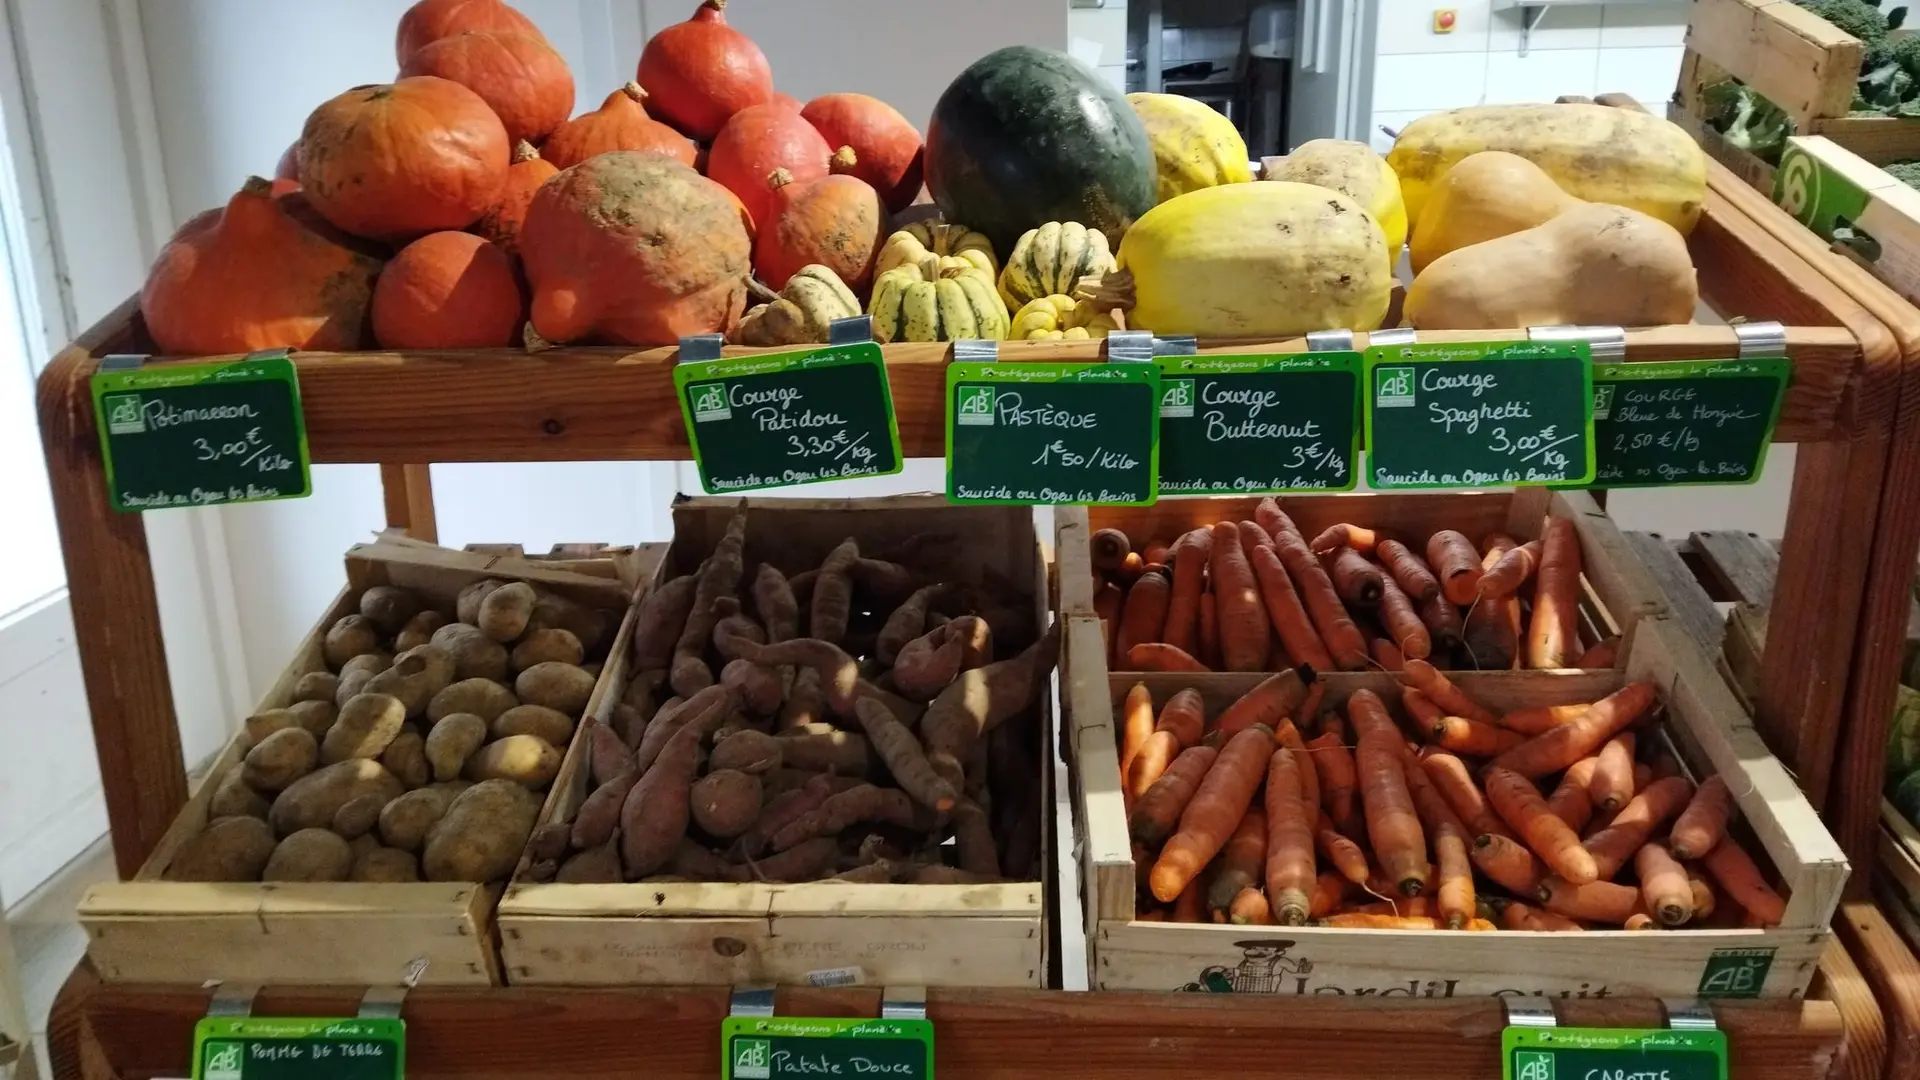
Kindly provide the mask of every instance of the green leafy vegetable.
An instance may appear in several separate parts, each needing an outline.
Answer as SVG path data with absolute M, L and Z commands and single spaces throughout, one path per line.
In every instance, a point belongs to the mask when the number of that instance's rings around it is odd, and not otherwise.
M 1769 164 L 1777 164 L 1786 140 L 1794 131 L 1793 121 L 1782 110 L 1750 88 L 1734 80 L 1727 80 L 1704 87 L 1702 93 L 1708 126 L 1722 134 L 1728 142 L 1755 155 Z

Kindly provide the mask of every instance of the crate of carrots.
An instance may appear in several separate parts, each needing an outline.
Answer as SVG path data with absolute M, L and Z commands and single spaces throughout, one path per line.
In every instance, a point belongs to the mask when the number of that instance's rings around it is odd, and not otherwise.
M 1060 551 L 1062 611 L 1100 616 L 1108 628 L 1107 668 L 1117 671 L 1259 672 L 1304 665 L 1316 671 L 1398 670 L 1405 659 L 1422 659 L 1444 670 L 1615 668 L 1636 620 L 1665 611 L 1664 599 L 1603 510 L 1585 493 L 1524 489 L 1513 492 L 1336 495 L 1282 498 L 1165 500 L 1148 508 L 1099 507 L 1061 510 L 1063 525 L 1086 521 L 1087 531 L 1062 533 Z
M 1641 619 L 1618 668 L 1571 672 L 1445 672 L 1416 659 L 1396 673 L 1101 673 L 1082 658 L 1105 648 L 1098 619 L 1069 618 L 1066 685 L 1090 940 L 1091 983 L 1096 989 L 1337 994 L 1431 998 L 1480 995 L 1617 996 L 1791 996 L 1806 990 L 1849 871 L 1843 853 L 1703 656 L 1668 619 Z M 1473 731 L 1473 743 L 1450 737 L 1445 728 Z

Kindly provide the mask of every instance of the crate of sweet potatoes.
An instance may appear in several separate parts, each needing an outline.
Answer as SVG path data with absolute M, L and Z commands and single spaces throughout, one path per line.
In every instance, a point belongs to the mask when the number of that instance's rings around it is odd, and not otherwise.
M 1093 616 L 1069 617 L 1066 663 L 1094 987 L 1099 988 L 1436 998 L 1459 996 L 1790 996 L 1804 992 L 1818 962 L 1848 871 L 1843 853 L 1697 649 L 1664 618 L 1641 619 L 1619 668 L 1566 672 L 1443 671 L 1419 659 L 1392 673 L 1100 673 L 1101 629 Z
M 1049 615 L 1046 564 L 1027 508 L 954 508 L 936 496 L 854 501 L 690 499 L 674 506 L 674 540 L 608 663 L 609 692 L 562 765 L 554 794 L 499 910 L 503 961 L 511 984 L 703 984 L 792 983 L 957 986 L 1045 986 L 1047 978 L 1051 679 L 1060 641 Z
M 346 586 L 297 649 L 292 660 L 221 754 L 134 880 L 93 887 L 78 909 L 94 968 L 105 980 L 125 982 L 377 985 L 498 983 L 500 978 L 492 927 L 494 905 L 520 857 L 582 717 L 595 707 L 606 658 L 627 614 L 639 574 L 622 551 L 547 560 L 385 541 L 353 548 L 345 557 Z
M 1115 671 L 1270 671 L 1305 665 L 1318 672 L 1398 669 L 1405 659 L 1421 659 L 1441 668 L 1478 670 L 1608 668 L 1619 666 L 1637 620 L 1665 611 L 1664 598 L 1603 510 L 1585 492 L 1530 488 L 1507 492 L 1356 494 L 1273 498 L 1167 499 L 1149 507 L 1064 508 L 1060 511 L 1059 570 L 1063 612 L 1098 615 L 1107 629 L 1106 667 Z

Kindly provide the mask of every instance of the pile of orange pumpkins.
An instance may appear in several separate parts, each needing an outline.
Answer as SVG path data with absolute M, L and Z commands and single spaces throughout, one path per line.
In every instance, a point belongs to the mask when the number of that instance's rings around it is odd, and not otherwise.
M 777 291 L 803 266 L 825 265 L 856 291 L 867 287 L 890 219 L 921 194 L 923 145 L 920 133 L 891 106 L 862 94 L 830 94 L 804 105 L 776 91 L 765 54 L 725 19 L 726 0 L 704 0 L 688 21 L 667 27 L 646 43 L 635 81 L 613 90 L 597 108 L 573 117 L 575 86 L 568 66 L 527 17 L 501 0 L 420 0 L 400 20 L 396 48 L 400 76 L 390 84 L 355 87 L 317 107 L 271 180 L 251 178 L 227 204 L 189 220 L 160 254 L 141 293 L 142 315 L 155 345 L 166 355 L 220 355 L 283 347 L 311 350 L 474 348 L 587 341 L 649 346 L 737 326 L 753 279 Z

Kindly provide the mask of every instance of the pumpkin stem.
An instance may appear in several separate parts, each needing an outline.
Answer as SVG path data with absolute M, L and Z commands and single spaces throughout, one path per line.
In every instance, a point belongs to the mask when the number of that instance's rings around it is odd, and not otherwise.
M 272 181 L 258 176 L 249 176 L 243 184 L 241 192 L 247 195 L 255 197 L 269 197 L 272 193 Z
M 750 275 L 746 280 L 746 286 L 750 294 L 763 302 L 771 302 L 782 298 L 779 294 L 766 285 Z
M 791 172 L 783 167 L 775 169 L 768 177 L 769 188 L 776 191 L 793 183 L 795 179 Z
M 858 158 L 856 153 L 850 145 L 843 145 L 830 157 L 830 173 L 837 175 L 851 174 L 858 166 Z
M 538 150 L 530 141 L 522 139 L 518 142 L 515 148 L 512 161 L 516 164 L 532 160 L 537 160 L 541 157 Z
M 528 320 L 523 329 L 523 342 L 526 353 L 535 354 L 557 347 L 537 332 L 532 322 Z
M 650 95 L 641 85 L 634 81 L 628 81 L 622 88 L 621 92 L 635 102 L 644 106 L 645 102 Z
M 1077 301 L 1090 303 L 1100 310 L 1133 310 L 1137 301 L 1135 283 L 1131 270 L 1119 269 L 1103 275 L 1090 275 L 1079 280 L 1072 296 Z
M 717 15 L 723 15 L 727 4 L 727 0 L 704 0 L 702 7 L 703 12 L 710 11 Z

